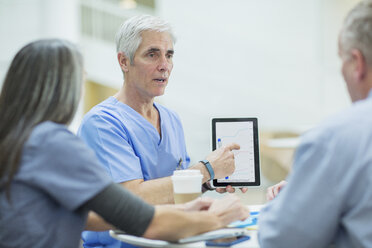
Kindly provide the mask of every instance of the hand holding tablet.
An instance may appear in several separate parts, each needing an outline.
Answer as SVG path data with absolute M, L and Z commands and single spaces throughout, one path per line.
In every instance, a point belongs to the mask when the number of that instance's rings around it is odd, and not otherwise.
M 208 161 L 212 164 L 214 169 L 213 172 L 213 178 L 220 178 L 233 173 L 235 169 L 234 162 L 234 154 L 231 152 L 234 150 L 239 150 L 240 148 L 239 144 L 234 143 L 230 143 L 221 149 L 218 149 L 213 152 L 207 156 L 207 160 L 206 161 L 202 161 L 200 162 L 204 163 Z
M 214 118 L 212 121 L 212 145 L 214 150 L 228 144 L 235 143 L 240 146 L 240 150 L 233 150 L 235 161 L 235 171 L 230 176 L 223 178 L 216 177 L 213 181 L 213 187 L 225 187 L 229 185 L 233 187 L 256 186 L 260 186 L 259 154 L 258 145 L 258 135 L 257 118 Z

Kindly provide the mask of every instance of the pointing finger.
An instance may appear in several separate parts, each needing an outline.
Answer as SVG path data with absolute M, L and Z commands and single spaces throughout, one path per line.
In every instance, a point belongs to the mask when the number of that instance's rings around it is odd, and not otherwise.
M 232 143 L 228 145 L 227 144 L 227 148 L 230 150 L 239 150 L 240 149 L 240 145 L 236 143 Z

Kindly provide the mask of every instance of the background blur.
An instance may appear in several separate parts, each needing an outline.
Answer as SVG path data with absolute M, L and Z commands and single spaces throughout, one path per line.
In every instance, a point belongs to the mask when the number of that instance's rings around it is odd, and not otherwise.
M 293 152 L 298 142 L 298 136 L 330 115 L 350 105 L 349 97 L 340 72 L 340 64 L 337 54 L 337 38 L 344 16 L 358 1 L 352 0 L 156 0 L 0 0 L 0 85 L 15 53 L 28 42 L 41 38 L 65 38 L 78 44 L 84 53 L 87 76 L 84 100 L 70 129 L 76 131 L 83 115 L 93 106 L 116 92 L 123 83 L 122 75 L 116 60 L 114 36 L 121 23 L 132 16 L 145 13 L 159 16 L 169 21 L 174 28 L 177 38 L 172 76 L 165 95 L 156 100 L 179 113 L 183 122 L 188 149 L 193 163 L 203 158 L 211 151 L 210 118 L 215 117 L 258 117 L 259 122 L 263 186 L 250 192 L 260 192 L 258 198 L 262 200 L 262 189 L 284 178 L 290 169 Z

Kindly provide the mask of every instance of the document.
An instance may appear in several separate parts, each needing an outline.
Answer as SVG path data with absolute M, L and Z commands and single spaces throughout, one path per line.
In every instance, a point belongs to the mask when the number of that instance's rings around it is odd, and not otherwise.
M 135 236 L 126 234 L 122 231 L 118 230 L 110 230 L 110 235 L 114 238 L 123 242 L 143 247 L 174 247 L 175 244 L 184 244 L 188 243 L 204 241 L 230 237 L 243 236 L 248 236 L 248 230 L 241 228 L 225 228 L 223 229 L 215 230 L 198 235 L 178 240 L 177 242 L 171 242 L 160 240 L 154 240 Z

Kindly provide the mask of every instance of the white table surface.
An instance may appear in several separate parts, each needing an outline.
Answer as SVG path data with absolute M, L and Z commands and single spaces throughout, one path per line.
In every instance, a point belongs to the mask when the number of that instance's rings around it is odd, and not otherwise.
M 112 232 L 111 231 L 111 236 L 119 240 L 123 241 L 128 240 L 126 241 L 132 240 L 141 242 L 148 243 L 141 247 L 161 247 L 168 248 L 172 247 L 179 248 L 200 248 L 207 247 L 204 241 L 200 242 L 191 243 L 185 244 L 179 245 L 181 244 L 174 244 L 163 241 L 157 240 L 152 240 L 133 236 L 129 235 L 116 235 Z M 247 232 L 250 236 L 250 240 L 245 241 L 230 247 L 237 248 L 259 248 L 259 246 L 257 236 L 257 230 L 251 230 Z M 264 205 L 250 205 L 248 206 L 251 212 L 261 211 L 260 210 L 263 206 Z M 208 248 L 213 248 L 209 246 L 208 246 Z

